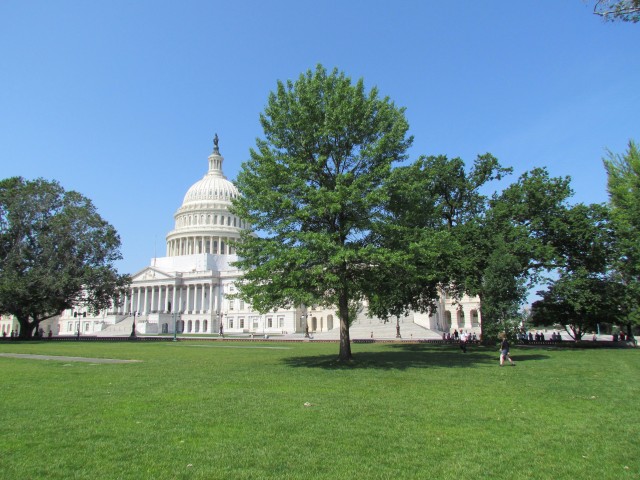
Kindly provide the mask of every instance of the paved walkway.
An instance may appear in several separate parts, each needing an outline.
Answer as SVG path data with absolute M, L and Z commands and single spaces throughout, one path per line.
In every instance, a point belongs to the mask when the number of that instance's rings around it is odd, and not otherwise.
M 49 360 L 69 362 L 99 363 L 108 364 L 133 363 L 141 362 L 141 360 L 126 360 L 120 359 L 98 358 L 62 356 L 27 354 L 7 353 L 0 353 L 0 357 L 45 360 Z

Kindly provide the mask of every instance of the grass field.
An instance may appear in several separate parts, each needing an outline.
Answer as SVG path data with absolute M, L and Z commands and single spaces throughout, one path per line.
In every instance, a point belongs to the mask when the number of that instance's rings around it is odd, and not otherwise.
M 399 344 L 353 345 L 355 365 L 345 366 L 335 363 L 338 344 L 291 343 L 181 342 L 139 343 L 1 343 L 0 352 L 142 360 L 138 363 L 108 364 L 0 358 L 0 479 L 361 479 L 477 479 L 640 479 L 640 350 L 513 349 L 516 367 L 498 367 L 498 349 L 473 348 L 465 355 L 454 347 Z

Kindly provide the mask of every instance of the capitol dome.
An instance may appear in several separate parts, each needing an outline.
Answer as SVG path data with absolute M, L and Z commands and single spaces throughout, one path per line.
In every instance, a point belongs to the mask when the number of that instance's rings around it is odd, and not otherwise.
M 185 195 L 183 202 L 183 206 L 204 201 L 229 201 L 239 196 L 238 189 L 231 181 L 227 180 L 222 171 L 222 167 L 223 157 L 214 151 L 209 157 L 209 169 L 203 178 L 191 186 Z
M 224 176 L 222 166 L 224 159 L 219 152 L 216 135 L 213 152 L 208 156 L 208 170 L 202 179 L 193 184 L 186 193 L 181 206 L 174 215 L 175 227 L 167 236 L 167 256 L 171 257 L 198 254 L 229 255 L 235 255 L 235 250 L 232 243 L 239 240 L 241 231 L 248 226 L 238 217 L 229 212 L 232 200 L 240 195 L 236 186 Z

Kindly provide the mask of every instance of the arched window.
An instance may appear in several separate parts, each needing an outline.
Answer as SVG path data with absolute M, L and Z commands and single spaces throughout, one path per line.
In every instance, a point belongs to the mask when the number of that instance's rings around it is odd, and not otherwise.
M 201 321 L 197 320 L 195 322 L 195 333 L 199 333 L 200 326 L 200 322 Z
M 187 332 L 190 333 L 192 332 L 193 324 L 192 325 L 192 320 L 189 320 L 187 323 Z
M 203 320 L 203 325 L 202 329 L 205 334 L 208 330 L 208 322 L 207 320 Z

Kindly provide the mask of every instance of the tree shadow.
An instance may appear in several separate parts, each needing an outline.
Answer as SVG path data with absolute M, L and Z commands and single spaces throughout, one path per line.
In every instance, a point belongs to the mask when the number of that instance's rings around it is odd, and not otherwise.
M 377 369 L 388 370 L 405 370 L 411 368 L 479 368 L 498 364 L 499 353 L 496 349 L 479 346 L 470 347 L 467 353 L 463 353 L 458 346 L 430 346 L 422 344 L 388 344 L 389 350 L 369 352 L 353 352 L 353 360 L 349 362 L 340 362 L 336 355 L 298 356 L 285 358 L 283 362 L 289 367 L 317 368 L 329 370 Z M 512 358 L 517 362 L 534 361 L 548 359 L 547 355 L 538 354 L 516 355 Z

